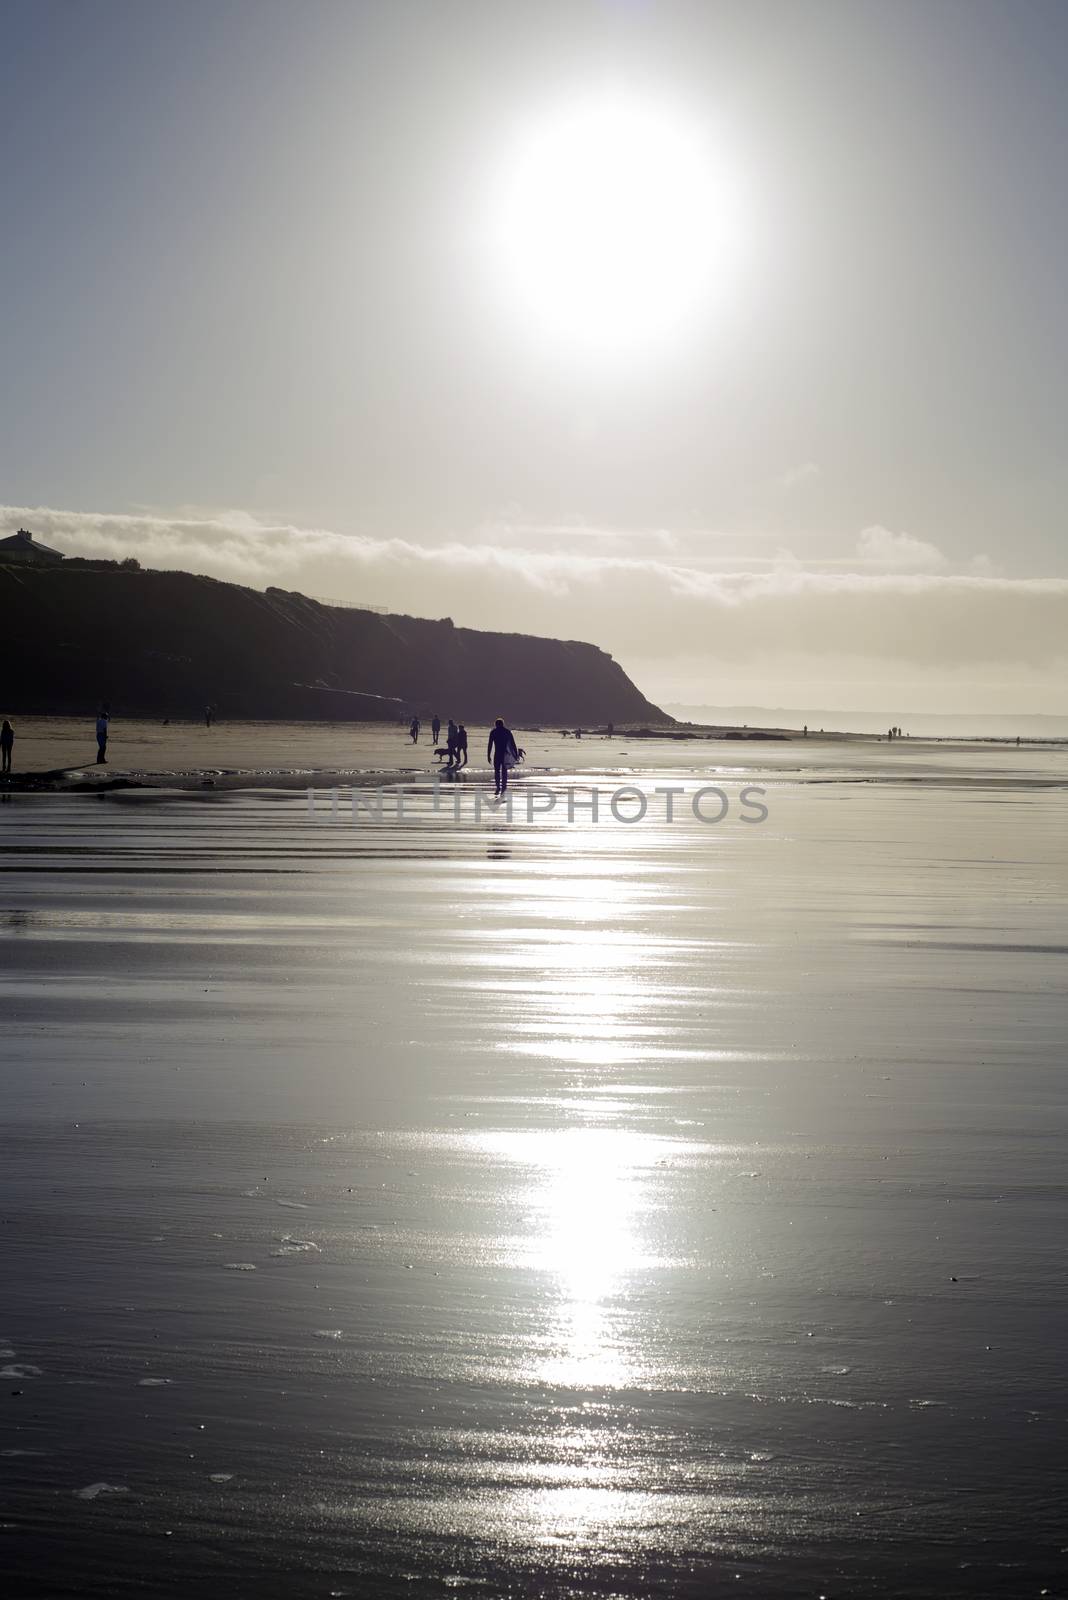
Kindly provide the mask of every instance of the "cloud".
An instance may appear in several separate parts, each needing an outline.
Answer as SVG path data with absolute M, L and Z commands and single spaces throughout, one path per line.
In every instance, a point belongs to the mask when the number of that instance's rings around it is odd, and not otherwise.
M 475 529 L 468 542 L 505 548 L 514 547 L 535 551 L 564 550 L 584 546 L 601 554 L 632 554 L 635 550 L 678 551 L 682 546 L 679 536 L 672 530 L 593 525 L 577 514 L 564 515 L 551 522 L 534 518 L 517 505 L 501 507 Z
M 997 577 L 1002 575 L 1002 568 L 988 556 L 984 554 L 980 554 L 973 557 L 968 565 L 968 570 L 975 575 L 989 577 Z
M 796 488 L 819 479 L 822 475 L 820 467 L 813 460 L 807 460 L 789 468 L 782 476 L 782 486 L 788 490 Z
M 948 563 L 943 553 L 934 545 L 918 539 L 906 533 L 894 533 L 879 524 L 863 529 L 857 541 L 857 555 L 863 564 L 889 569 L 908 571 L 931 571 L 947 567 Z
M 769 569 L 718 572 L 686 563 L 667 547 L 655 555 L 633 556 L 584 541 L 544 549 L 461 539 L 438 545 L 302 529 L 237 512 L 195 517 L 125 516 L 20 508 L 0 508 L 3 532 L 25 525 L 68 554 L 139 558 L 145 566 L 184 569 L 259 587 L 273 584 L 318 596 L 381 603 L 393 610 L 434 617 L 449 615 L 461 625 L 590 640 L 611 651 L 628 670 L 643 669 L 642 686 L 655 695 L 673 663 L 701 663 L 709 684 L 768 661 L 809 662 L 813 672 L 854 674 L 862 661 L 873 680 L 906 667 L 933 684 L 950 674 L 1015 671 L 1057 696 L 1068 651 L 1068 578 L 1011 579 L 993 573 L 948 571 L 936 547 L 884 529 L 865 529 L 857 570 L 812 570 L 783 553 Z

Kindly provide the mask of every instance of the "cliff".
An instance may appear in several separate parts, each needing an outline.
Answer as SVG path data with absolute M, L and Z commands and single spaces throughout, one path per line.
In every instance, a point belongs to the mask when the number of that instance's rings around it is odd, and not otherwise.
M 412 712 L 483 722 L 499 714 L 522 725 L 672 721 L 641 694 L 610 655 L 588 643 L 458 628 L 447 619 L 437 621 L 334 607 L 278 588 L 262 592 L 182 572 L 127 570 L 105 563 L 47 568 L 0 566 L 0 714 L 84 713 L 102 702 L 124 715 L 199 715 L 210 701 L 228 718 L 354 720 L 393 719 Z

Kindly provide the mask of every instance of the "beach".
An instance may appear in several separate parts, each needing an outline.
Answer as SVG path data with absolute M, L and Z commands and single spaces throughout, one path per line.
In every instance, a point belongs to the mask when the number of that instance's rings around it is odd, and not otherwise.
M 429 724 L 424 722 L 418 743 L 411 742 L 405 723 L 227 722 L 162 721 L 116 717 L 110 724 L 106 764 L 97 765 L 94 720 L 43 716 L 18 719 L 12 775 L 0 787 L 53 789 L 121 785 L 183 790 L 194 788 L 294 788 L 338 782 L 423 781 L 445 765 L 435 757 Z M 666 767 L 694 772 L 774 773 L 797 778 L 939 780 L 959 773 L 969 780 L 1058 782 L 1064 771 L 1068 742 L 1027 741 L 1020 749 L 1008 741 L 887 739 L 844 731 L 738 728 L 715 730 L 686 727 L 618 729 L 610 739 L 602 729 L 583 731 L 546 726 L 528 730 L 516 725 L 516 734 L 527 753 L 524 772 L 550 776 L 578 770 L 607 778 Z M 470 778 L 485 769 L 487 728 L 470 725 Z
M 104 783 L 124 781 L 166 787 L 190 787 L 209 777 L 217 787 L 247 787 L 258 783 L 281 787 L 338 776 L 347 779 L 397 774 L 421 777 L 438 768 L 429 722 L 424 723 L 418 744 L 408 737 L 408 722 L 348 723 L 310 722 L 189 722 L 115 718 L 110 727 L 107 767 L 97 767 L 94 721 L 60 717 L 33 717 L 20 720 L 13 773 L 57 788 L 80 782 Z M 530 766 L 555 771 L 590 762 L 612 768 L 631 760 L 646 763 L 651 749 L 670 755 L 675 741 L 650 740 L 640 733 L 633 741 L 621 735 L 611 740 L 587 730 L 581 739 L 556 727 L 517 732 L 530 746 Z M 469 751 L 472 767 L 485 766 L 487 728 L 471 726 Z M 704 736 L 684 739 L 692 746 L 709 742 Z
M 1064 749 L 817 740 L 736 744 L 531 737 L 510 815 L 489 805 L 477 733 L 458 811 L 434 800 L 431 753 L 392 726 L 339 732 L 310 724 L 287 730 L 114 729 L 109 774 L 141 786 L 93 793 L 7 793 L 0 799 L 5 1065 L 0 1204 L 6 1267 L 0 1472 L 5 1567 L 16 1596 L 554 1596 L 1013 1596 L 1065 1593 L 1066 1271 L 1065 886 L 1068 779 Z M 93 774 L 93 730 L 49 726 L 16 744 L 16 763 Z M 404 817 L 351 812 L 349 788 L 386 783 L 411 790 Z M 625 786 L 647 800 L 641 821 L 617 821 L 609 797 Z M 729 800 L 720 822 L 703 821 L 692 796 L 715 787 Z M 555 794 L 552 813 L 527 815 L 524 788 Z M 767 819 L 745 821 L 739 796 L 759 788 Z M 681 789 L 669 823 L 662 792 Z

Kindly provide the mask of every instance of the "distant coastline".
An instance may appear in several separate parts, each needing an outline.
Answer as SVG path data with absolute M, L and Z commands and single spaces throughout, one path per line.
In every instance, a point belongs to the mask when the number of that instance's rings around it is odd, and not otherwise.
M 899 724 L 907 735 L 920 738 L 1013 740 L 1018 736 L 1029 741 L 1056 742 L 1068 739 L 1068 715 L 1001 712 L 907 712 L 900 709 L 872 711 L 813 707 L 792 708 L 740 705 L 680 704 L 671 701 L 664 706 L 680 724 L 800 730 L 807 724 L 809 731 L 866 736 L 882 736 L 890 725 Z

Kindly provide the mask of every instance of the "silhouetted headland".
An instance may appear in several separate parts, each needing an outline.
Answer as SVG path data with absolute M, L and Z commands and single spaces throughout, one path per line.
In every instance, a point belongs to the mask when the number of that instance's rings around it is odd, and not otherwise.
M 433 620 L 336 606 L 274 587 L 265 592 L 185 572 L 144 570 L 105 562 L 65 562 L 58 566 L 0 565 L 0 602 L 6 622 L 0 638 L 0 676 L 8 705 L 20 714 L 81 714 L 101 701 L 123 716 L 183 716 L 210 703 L 224 718 L 385 721 L 444 702 L 462 707 L 471 720 L 490 722 L 504 703 L 518 723 L 561 722 L 576 724 L 647 722 L 670 726 L 674 720 L 645 698 L 609 654 L 589 643 L 456 627 L 450 619 Z

